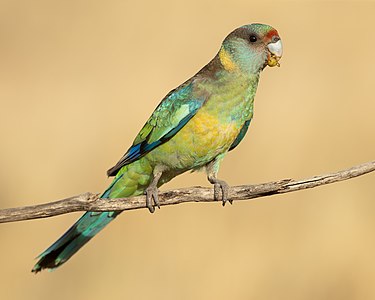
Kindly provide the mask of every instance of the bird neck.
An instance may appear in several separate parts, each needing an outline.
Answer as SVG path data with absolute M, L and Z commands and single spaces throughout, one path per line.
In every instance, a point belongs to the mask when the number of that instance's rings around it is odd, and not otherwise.
M 257 68 L 250 64 L 240 64 L 234 60 L 232 55 L 223 47 L 222 47 L 216 56 L 203 68 L 199 71 L 197 75 L 215 81 L 223 81 L 227 80 L 230 81 L 235 80 L 251 82 L 258 82 L 260 75 L 261 69 Z
M 228 124 L 235 122 L 239 128 L 246 121 L 252 118 L 253 110 L 253 103 L 258 84 L 260 72 L 254 74 L 240 71 L 241 69 L 232 70 L 230 61 L 225 61 L 225 56 L 218 54 L 209 64 L 198 73 L 196 88 L 202 93 L 210 95 L 209 100 L 205 103 L 204 108 L 223 122 Z M 223 59 L 226 68 L 221 64 Z

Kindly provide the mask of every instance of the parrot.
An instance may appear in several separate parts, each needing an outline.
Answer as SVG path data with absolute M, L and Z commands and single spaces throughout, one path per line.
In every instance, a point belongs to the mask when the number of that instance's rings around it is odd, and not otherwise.
M 239 27 L 233 31 L 224 39 L 216 56 L 205 66 L 193 76 L 165 96 L 135 138 L 133 144 L 116 164 L 106 172 L 108 176 L 114 176 L 113 181 L 100 197 L 104 199 L 123 198 L 146 194 L 146 206 L 152 214 L 156 207 L 160 208 L 158 188 L 175 177 L 188 171 L 205 171 L 209 182 L 213 185 L 215 200 L 222 201 L 223 206 L 228 200 L 229 185 L 217 176 L 221 162 L 227 153 L 237 147 L 247 132 L 253 116 L 253 104 L 261 72 L 267 66 L 278 66 L 283 52 L 282 44 L 278 31 L 269 25 L 254 23 Z M 109 211 L 107 212 L 87 212 L 65 233 L 54 243 L 37 257 L 38 261 L 31 271 L 37 273 L 44 269 L 53 270 L 62 265 L 99 232 L 119 215 L 121 211 Z

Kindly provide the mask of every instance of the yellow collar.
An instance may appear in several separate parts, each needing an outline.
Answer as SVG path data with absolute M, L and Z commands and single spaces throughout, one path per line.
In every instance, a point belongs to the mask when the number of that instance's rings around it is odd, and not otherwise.
M 223 66 L 226 70 L 231 72 L 237 70 L 238 68 L 238 67 L 233 61 L 231 58 L 229 53 L 222 47 L 220 50 L 219 55 L 220 61 Z

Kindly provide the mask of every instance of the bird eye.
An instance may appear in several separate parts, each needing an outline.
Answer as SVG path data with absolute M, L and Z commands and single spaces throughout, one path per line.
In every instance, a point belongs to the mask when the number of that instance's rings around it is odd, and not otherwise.
M 250 37 L 250 41 L 251 43 L 255 43 L 257 41 L 257 37 L 255 35 L 251 35 Z

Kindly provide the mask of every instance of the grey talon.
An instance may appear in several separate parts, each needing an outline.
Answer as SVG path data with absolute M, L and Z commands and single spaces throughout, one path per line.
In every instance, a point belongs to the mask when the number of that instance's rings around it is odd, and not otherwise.
M 146 205 L 150 212 L 150 213 L 154 213 L 155 209 L 152 204 L 152 196 L 153 198 L 152 194 L 149 189 L 146 189 Z
M 160 172 L 155 172 L 153 180 L 146 190 L 146 205 L 150 212 L 153 213 L 155 212 L 155 206 L 157 206 L 160 210 L 160 204 L 158 194 L 158 190 L 157 185 L 158 187 L 158 182 L 162 174 L 162 172 L 158 171 Z

